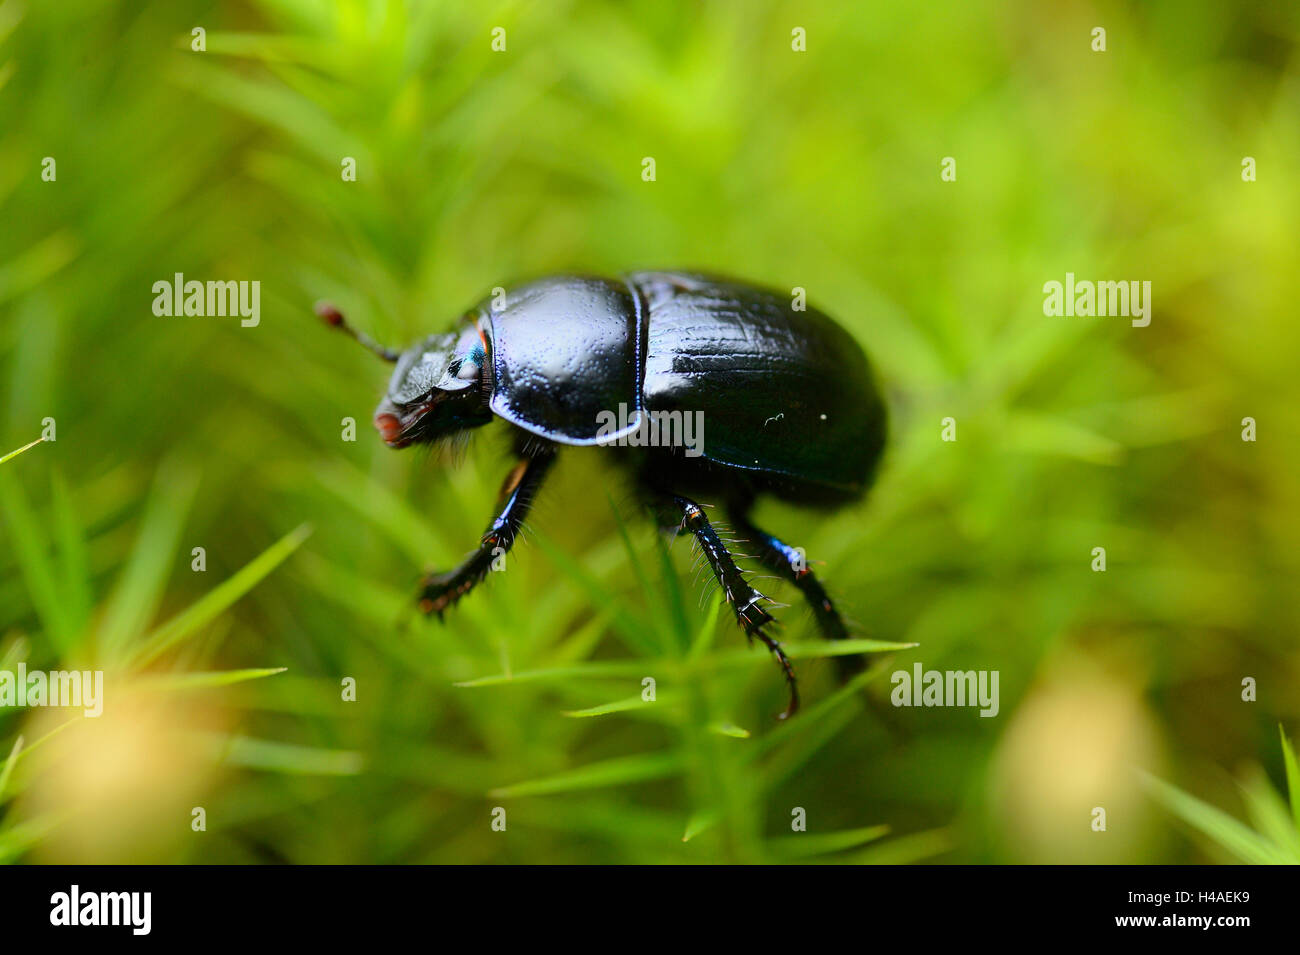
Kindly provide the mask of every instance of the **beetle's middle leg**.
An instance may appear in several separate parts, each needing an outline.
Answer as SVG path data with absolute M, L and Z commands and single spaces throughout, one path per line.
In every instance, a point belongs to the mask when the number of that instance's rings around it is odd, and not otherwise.
M 723 591 L 747 637 L 757 638 L 771 651 L 784 673 L 789 690 L 789 703 L 780 718 L 787 718 L 797 711 L 799 704 L 798 688 L 794 669 L 778 641 L 765 631 L 764 627 L 774 622 L 774 618 L 759 604 L 766 597 L 748 583 L 739 567 L 699 505 L 684 496 L 672 495 L 672 501 L 682 516 L 682 523 L 697 539 Z
M 508 552 L 517 538 L 520 528 L 555 457 L 552 451 L 523 458 L 507 476 L 501 490 L 498 513 L 482 536 L 478 547 L 461 564 L 451 571 L 426 577 L 422 582 L 418 605 L 424 614 L 439 614 L 466 594 L 486 576 L 494 560 Z

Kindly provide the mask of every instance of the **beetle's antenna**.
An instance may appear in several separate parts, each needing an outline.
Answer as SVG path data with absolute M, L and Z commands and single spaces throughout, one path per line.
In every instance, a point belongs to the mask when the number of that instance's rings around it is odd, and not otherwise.
M 365 347 L 383 359 L 389 362 L 396 362 L 400 356 L 399 352 L 381 345 L 363 333 L 351 327 L 346 321 L 340 310 L 330 302 L 320 301 L 315 304 L 315 312 L 326 324 L 344 331 Z

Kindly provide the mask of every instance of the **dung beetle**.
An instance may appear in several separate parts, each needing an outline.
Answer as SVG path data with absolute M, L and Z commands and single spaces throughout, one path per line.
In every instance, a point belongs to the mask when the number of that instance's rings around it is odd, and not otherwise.
M 422 580 L 418 605 L 425 614 L 440 613 L 482 581 L 496 557 L 509 550 L 560 446 L 609 446 L 661 523 L 692 532 L 748 639 L 758 638 L 775 655 L 789 687 L 789 702 L 781 718 L 794 714 L 799 703 L 795 672 L 771 630 L 765 597 L 747 579 L 698 500 L 720 501 L 733 521 L 732 531 L 761 563 L 800 589 L 827 639 L 847 639 L 845 624 L 800 551 L 754 525 L 749 516 L 757 496 L 765 493 L 798 505 L 833 509 L 860 498 L 870 486 L 885 443 L 887 415 L 868 361 L 858 343 L 829 317 L 773 291 L 725 278 L 681 271 L 639 271 L 615 280 L 571 274 L 544 278 L 491 296 L 467 313 L 452 332 L 431 336 L 402 352 L 382 347 L 349 327 L 338 310 L 322 302 L 318 314 L 397 366 L 373 420 L 385 443 L 394 448 L 435 441 L 502 418 L 513 428 L 517 463 L 503 484 L 498 511 L 475 549 L 457 568 Z M 671 421 L 673 412 L 701 423 L 695 446 L 653 440 L 652 422 Z

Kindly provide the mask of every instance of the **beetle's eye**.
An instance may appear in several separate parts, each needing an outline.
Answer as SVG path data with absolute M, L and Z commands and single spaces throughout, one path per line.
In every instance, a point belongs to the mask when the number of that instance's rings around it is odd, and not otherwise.
M 475 342 L 467 355 L 454 361 L 449 368 L 450 373 L 462 380 L 472 380 L 478 377 L 482 365 L 486 356 L 484 348 L 481 342 Z

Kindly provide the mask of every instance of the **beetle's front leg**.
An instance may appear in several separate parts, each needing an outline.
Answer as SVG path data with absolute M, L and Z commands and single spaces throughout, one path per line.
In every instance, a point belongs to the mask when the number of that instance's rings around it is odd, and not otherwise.
M 672 499 L 682 517 L 683 526 L 696 537 L 723 591 L 747 637 L 759 639 L 773 654 L 785 676 L 789 690 L 789 703 L 780 718 L 784 719 L 794 714 L 799 706 L 797 682 L 793 667 L 777 640 L 767 633 L 764 627 L 774 622 L 774 618 L 759 604 L 767 598 L 748 583 L 739 567 L 699 505 L 687 498 L 674 495 Z
M 510 550 L 529 511 L 536 493 L 554 460 L 554 452 L 548 451 L 541 454 L 523 458 L 508 475 L 501 489 L 499 511 L 483 535 L 477 548 L 456 569 L 440 574 L 427 576 L 422 582 L 418 605 L 423 614 L 439 614 L 466 594 L 486 576 L 494 561 Z

